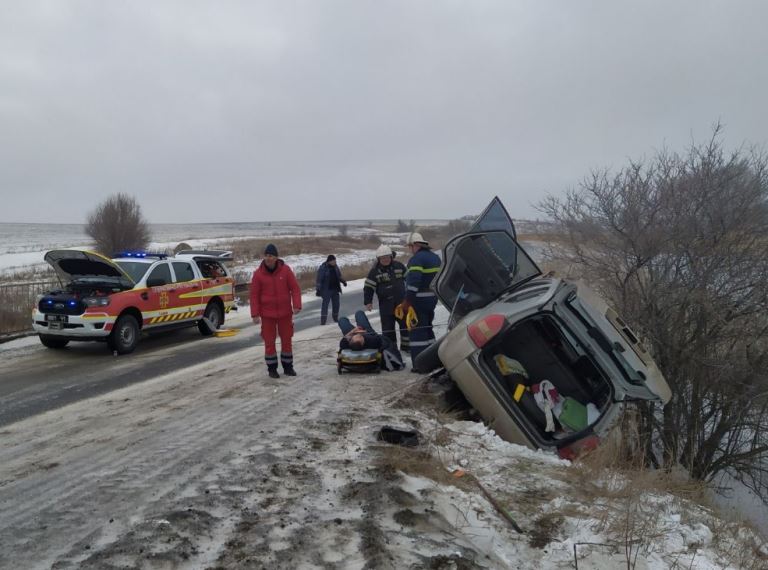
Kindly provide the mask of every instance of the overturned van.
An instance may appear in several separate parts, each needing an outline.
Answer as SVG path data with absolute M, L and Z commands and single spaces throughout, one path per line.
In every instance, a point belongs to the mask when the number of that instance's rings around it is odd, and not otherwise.
M 422 371 L 443 366 L 476 410 L 499 435 L 510 442 L 556 451 L 568 459 L 583 450 L 595 447 L 617 421 L 625 402 L 636 400 L 669 401 L 672 392 L 656 365 L 633 331 L 597 294 L 581 283 L 545 276 L 517 241 L 514 225 L 499 198 L 495 198 L 469 231 L 452 239 L 443 250 L 443 268 L 435 282 L 436 295 L 451 313 L 449 333 L 417 358 L 416 367 Z

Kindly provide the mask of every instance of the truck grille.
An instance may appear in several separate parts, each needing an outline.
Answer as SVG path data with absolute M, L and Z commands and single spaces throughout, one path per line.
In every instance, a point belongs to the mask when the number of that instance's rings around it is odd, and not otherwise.
M 38 308 L 41 313 L 48 314 L 79 315 L 83 314 L 86 308 L 80 300 L 71 298 L 64 299 L 48 297 L 43 297 L 38 304 Z

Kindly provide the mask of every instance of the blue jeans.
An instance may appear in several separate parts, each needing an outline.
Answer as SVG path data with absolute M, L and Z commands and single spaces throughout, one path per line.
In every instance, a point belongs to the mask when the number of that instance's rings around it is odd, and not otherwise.
M 357 325 L 372 333 L 376 333 L 372 327 L 364 311 L 358 310 L 355 314 L 355 320 Z M 354 326 L 346 316 L 339 319 L 338 324 L 344 336 L 354 329 Z

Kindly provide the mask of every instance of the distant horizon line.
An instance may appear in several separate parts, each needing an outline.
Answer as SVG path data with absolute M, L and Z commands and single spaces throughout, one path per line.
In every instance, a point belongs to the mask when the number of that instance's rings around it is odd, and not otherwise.
M 401 220 L 405 222 L 413 221 L 418 222 L 430 221 L 447 222 L 460 218 L 388 218 L 382 219 L 368 218 L 356 218 L 354 219 L 330 219 L 296 220 L 241 221 L 169 222 L 147 222 L 151 225 L 185 225 L 189 224 L 202 225 L 239 224 L 304 224 L 321 223 L 325 224 L 340 223 L 356 223 L 362 225 L 369 223 L 396 223 Z M 0 224 L 15 225 L 76 225 L 85 226 L 86 222 L 50 222 L 0 221 Z

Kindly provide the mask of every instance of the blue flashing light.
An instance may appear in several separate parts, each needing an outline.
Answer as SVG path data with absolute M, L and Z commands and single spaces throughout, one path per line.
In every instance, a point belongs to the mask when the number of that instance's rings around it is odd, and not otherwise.
M 69 306 L 73 306 L 72 307 L 76 306 L 77 302 L 73 300 L 71 300 L 68 302 Z
M 158 253 L 142 251 L 125 251 L 114 254 L 113 258 L 131 257 L 138 258 L 145 258 L 149 257 L 161 259 L 164 259 L 168 257 L 166 253 Z
M 51 299 L 47 299 L 46 302 L 48 305 L 52 305 L 53 304 L 53 300 Z

